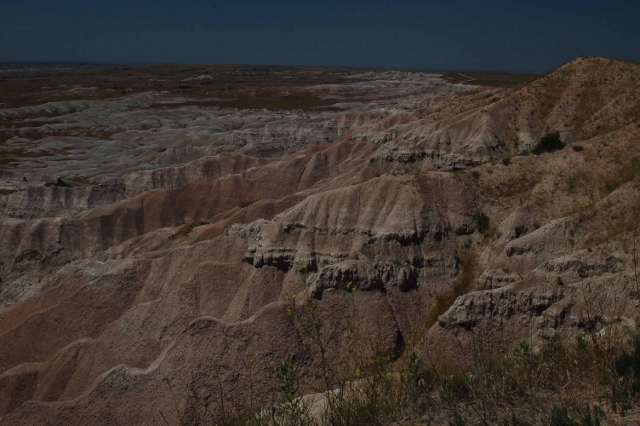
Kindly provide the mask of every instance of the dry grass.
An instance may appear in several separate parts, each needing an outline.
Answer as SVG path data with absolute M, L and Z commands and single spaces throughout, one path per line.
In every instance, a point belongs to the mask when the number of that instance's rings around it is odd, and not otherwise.
M 432 305 L 427 316 L 426 325 L 426 329 L 435 324 L 439 316 L 445 313 L 458 297 L 467 293 L 473 289 L 473 285 L 478 275 L 478 254 L 471 249 L 462 248 L 458 257 L 459 272 L 458 276 L 450 288 L 448 288 L 436 294 Z
M 501 180 L 497 182 L 493 182 L 495 186 L 488 187 L 487 191 L 491 197 L 498 198 L 511 198 L 517 196 L 523 196 L 531 192 L 536 186 L 542 182 L 543 176 L 542 172 L 538 170 L 525 169 L 521 167 L 508 175 L 507 179 Z
M 630 158 L 624 158 L 622 155 L 618 155 L 618 158 L 614 158 L 620 166 L 602 176 L 602 182 L 603 188 L 608 194 L 627 183 L 635 179 L 640 173 L 640 155 L 635 155 Z
M 489 357 L 478 353 L 475 362 L 466 368 L 455 370 L 446 369 L 446 363 L 431 360 L 428 364 L 414 352 L 419 347 L 407 347 L 403 356 L 396 361 L 385 352 L 365 350 L 357 344 L 357 338 L 351 341 L 353 351 L 337 365 L 326 362 L 328 336 L 336 331 L 324 326 L 316 315 L 317 301 L 310 299 L 302 308 L 292 303 L 289 309 L 292 320 L 298 324 L 299 338 L 306 342 L 323 370 L 324 381 L 318 391 L 325 404 L 323 409 L 312 411 L 299 392 L 306 379 L 293 361 L 278 361 L 273 364 L 273 390 L 271 395 L 253 399 L 240 408 L 229 408 L 220 395 L 210 394 L 207 400 L 220 401 L 210 411 L 194 417 L 193 413 L 182 412 L 182 424 L 252 425 L 306 425 L 329 426 L 410 424 L 415 425 L 441 424 L 458 425 L 532 425 L 593 426 L 607 424 L 621 424 L 626 413 L 637 406 L 640 389 L 640 334 L 611 325 L 607 334 L 580 335 L 573 338 L 556 334 L 536 350 L 523 340 L 510 352 L 501 357 Z M 199 406 L 192 393 L 186 407 Z M 352 322 L 350 331 L 355 333 L 356 324 Z
M 614 219 L 610 219 L 608 225 L 596 231 L 586 239 L 583 245 L 584 248 L 591 248 L 596 247 L 624 234 L 632 232 L 640 226 L 640 199 L 636 199 L 631 208 L 628 212 L 629 214 L 619 216 Z

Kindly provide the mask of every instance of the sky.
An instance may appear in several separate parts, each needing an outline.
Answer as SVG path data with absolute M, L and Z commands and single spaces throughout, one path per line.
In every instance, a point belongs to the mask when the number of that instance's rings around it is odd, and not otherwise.
M 147 63 L 210 63 L 345 66 L 407 69 L 458 70 L 497 70 L 521 72 L 547 72 L 582 54 L 640 61 L 640 1 L 606 0 L 600 1 L 584 0 L 526 1 L 488 0 L 480 1 L 354 0 L 295 1 L 213 0 L 0 0 L 0 62 L 49 61 Z

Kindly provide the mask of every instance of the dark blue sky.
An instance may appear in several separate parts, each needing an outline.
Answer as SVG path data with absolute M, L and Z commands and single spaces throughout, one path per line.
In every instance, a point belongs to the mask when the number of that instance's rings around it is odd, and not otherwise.
M 428 1 L 400 0 L 383 2 L 374 0 L 276 1 L 234 0 L 175 0 L 0 0 L 0 61 L 108 61 L 182 63 L 244 63 L 438 69 L 494 69 L 518 71 L 548 71 L 580 55 L 594 55 L 640 61 L 640 1 L 576 1 Z

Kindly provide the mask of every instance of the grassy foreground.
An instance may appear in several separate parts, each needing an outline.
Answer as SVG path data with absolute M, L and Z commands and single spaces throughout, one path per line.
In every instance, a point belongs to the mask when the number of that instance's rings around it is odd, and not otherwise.
M 357 338 L 359 323 L 353 322 L 344 331 L 346 354 L 337 365 L 328 360 L 327 339 L 334 330 L 325 330 L 316 313 L 316 300 L 310 299 L 303 308 L 290 304 L 289 313 L 303 343 L 314 356 L 314 361 L 321 370 L 323 379 L 317 394 L 302 396 L 298 390 L 305 387 L 304 378 L 296 364 L 285 360 L 273 364 L 274 389 L 270 395 L 252 395 L 242 408 L 230 408 L 225 402 L 224 394 L 213 391 L 206 403 L 194 400 L 186 402 L 192 409 L 189 416 L 183 415 L 183 424 L 242 425 L 260 426 L 265 425 L 291 426 L 300 425 L 448 425 L 453 426 L 480 425 L 522 426 L 526 425 L 583 426 L 637 424 L 636 413 L 640 391 L 640 331 L 609 327 L 607 333 L 594 333 L 572 337 L 557 334 L 536 349 L 524 340 L 502 358 L 478 356 L 474 363 L 465 369 L 452 370 L 444 363 L 430 358 L 424 347 L 405 347 L 400 355 L 377 347 L 377 341 Z

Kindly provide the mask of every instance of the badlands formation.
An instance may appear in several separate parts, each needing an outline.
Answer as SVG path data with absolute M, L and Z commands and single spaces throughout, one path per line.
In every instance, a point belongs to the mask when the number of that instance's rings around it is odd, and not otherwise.
M 50 103 L 28 98 L 0 110 L 0 425 L 198 424 L 204 417 L 199 402 L 223 399 L 227 407 L 241 407 L 274 389 L 274 366 L 289 360 L 300 376 L 299 396 L 327 389 L 325 364 L 338 369 L 347 349 L 351 323 L 360 325 L 354 332 L 392 364 L 410 350 L 454 366 L 466 366 L 479 356 L 502 356 L 524 339 L 536 348 L 558 335 L 602 333 L 618 325 L 634 327 L 640 306 L 636 243 L 640 211 L 640 64 L 584 56 L 547 74 L 505 86 L 474 85 L 473 78 L 462 84 L 436 74 L 383 71 L 330 71 L 317 69 L 215 70 L 180 77 L 183 92 L 128 90 L 101 97 L 100 86 L 59 91 Z M 322 364 L 301 335 L 299 319 L 311 308 L 324 336 Z M 229 74 L 258 85 L 238 88 L 229 98 L 203 90 Z M 557 130 L 566 144 L 563 150 L 532 155 L 540 138 Z M 3 84 L 13 84 L 8 72 Z

